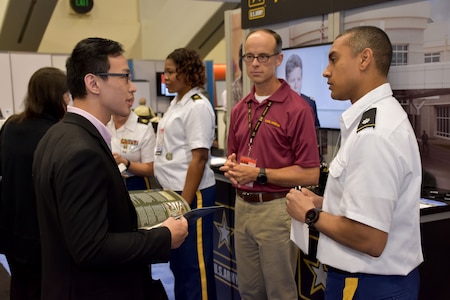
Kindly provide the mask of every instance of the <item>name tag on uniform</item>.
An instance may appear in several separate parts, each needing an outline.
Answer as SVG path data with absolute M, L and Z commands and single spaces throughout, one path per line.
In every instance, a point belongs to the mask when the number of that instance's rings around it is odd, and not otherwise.
M 164 132 L 164 128 L 160 128 L 157 136 L 157 140 L 155 150 L 155 155 L 156 155 L 160 156 L 162 153 L 163 144 Z

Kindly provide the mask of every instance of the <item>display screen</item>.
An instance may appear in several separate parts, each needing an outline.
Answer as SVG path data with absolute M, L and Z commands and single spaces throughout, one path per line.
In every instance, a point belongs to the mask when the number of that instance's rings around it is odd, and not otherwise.
M 291 86 L 291 88 L 315 101 L 320 128 L 335 129 L 340 129 L 340 116 L 352 103 L 348 100 L 335 100 L 330 97 L 331 92 L 328 87 L 327 80 L 321 75 L 328 64 L 328 54 L 331 44 L 321 44 L 312 46 L 293 48 L 287 48 L 282 51 L 284 56 L 282 64 L 278 67 L 277 76 L 286 80 Z M 302 73 L 298 67 L 300 58 Z
M 156 88 L 157 92 L 157 96 L 163 96 L 172 97 L 176 96 L 176 93 L 169 93 L 165 83 L 164 72 L 157 72 L 156 75 L 156 84 L 157 84 Z

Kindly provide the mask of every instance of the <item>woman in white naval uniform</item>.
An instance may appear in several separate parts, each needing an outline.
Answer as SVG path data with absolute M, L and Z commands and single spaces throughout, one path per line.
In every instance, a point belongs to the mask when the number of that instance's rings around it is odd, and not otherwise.
M 194 208 L 214 205 L 215 199 L 215 179 L 214 174 L 210 167 L 210 148 L 213 142 L 215 129 L 215 116 L 210 101 L 202 94 L 201 89 L 206 81 L 204 64 L 195 51 L 183 48 L 174 50 L 165 60 L 165 83 L 170 93 L 177 93 L 158 125 L 155 153 L 155 176 L 163 188 L 176 191 Z M 213 215 L 208 215 L 189 225 L 189 234 L 182 246 L 171 252 L 170 265 L 175 277 L 175 298 L 179 300 L 190 299 L 195 300 L 216 298 L 213 265 Z
M 131 111 L 132 102 L 130 102 L 130 113 L 126 118 L 118 115 L 113 115 L 110 121 L 108 122 L 107 127 L 112 133 L 111 148 L 114 157 L 118 165 L 122 164 L 126 169 L 122 172 L 128 190 L 141 190 L 150 189 L 148 177 L 153 175 L 154 150 L 155 144 L 155 136 L 153 128 L 147 119 L 138 117 L 135 113 Z

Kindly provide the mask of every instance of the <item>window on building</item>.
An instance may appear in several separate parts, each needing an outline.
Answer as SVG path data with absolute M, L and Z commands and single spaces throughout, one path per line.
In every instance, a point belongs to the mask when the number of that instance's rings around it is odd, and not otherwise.
M 400 45 L 396 44 L 398 45 L 393 45 L 393 51 L 392 64 L 390 65 L 394 66 L 407 65 L 408 61 L 408 45 Z
M 431 63 L 440 62 L 440 52 L 434 52 L 432 53 L 425 53 L 424 56 L 424 63 Z
M 436 106 L 436 135 L 445 138 L 450 139 L 450 105 L 444 105 L 440 106 Z

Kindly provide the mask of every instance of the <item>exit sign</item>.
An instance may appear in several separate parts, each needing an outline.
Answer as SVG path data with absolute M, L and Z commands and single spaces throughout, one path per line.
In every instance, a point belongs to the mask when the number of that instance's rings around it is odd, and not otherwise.
M 91 11 L 93 7 L 94 3 L 94 0 L 70 0 L 70 4 L 72 9 L 77 13 L 81 14 L 85 14 Z

